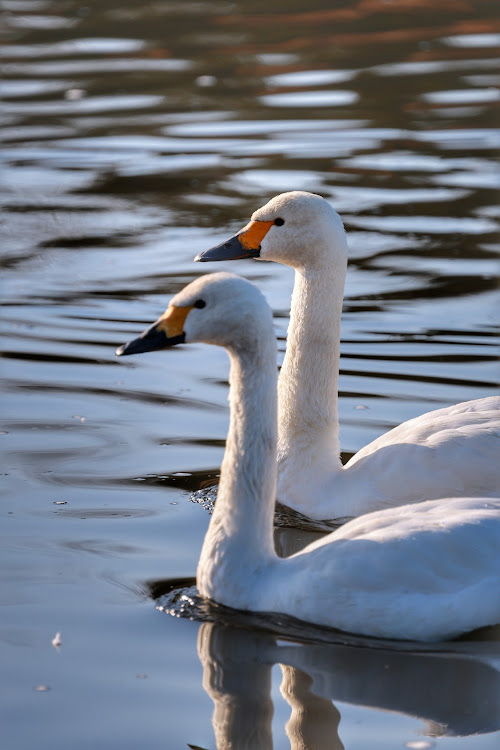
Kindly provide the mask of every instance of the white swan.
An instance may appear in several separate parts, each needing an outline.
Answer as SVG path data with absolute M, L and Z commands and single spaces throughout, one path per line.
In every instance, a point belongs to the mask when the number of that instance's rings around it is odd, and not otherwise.
M 252 257 L 279 262 L 295 268 L 295 284 L 293 292 L 286 353 L 279 380 L 278 501 L 312 518 L 327 519 L 355 516 L 375 510 L 428 499 L 469 495 L 500 496 L 500 397 L 483 398 L 432 411 L 402 424 L 365 446 L 343 468 L 339 454 L 338 385 L 341 316 L 347 261 L 347 242 L 341 219 L 328 202 L 320 196 L 303 192 L 280 194 L 254 213 L 250 223 L 225 243 L 199 254 L 195 260 L 208 261 Z
M 271 312 L 262 294 L 249 281 L 225 273 L 206 276 L 193 282 L 173 298 L 165 314 L 139 338 L 117 349 L 118 356 L 164 348 L 182 342 L 205 342 L 226 347 L 230 358 L 230 422 L 216 506 L 205 538 L 197 570 L 197 585 L 202 595 L 233 608 L 257 611 L 275 611 L 318 624 L 367 635 L 412 640 L 439 640 L 500 621 L 500 500 L 462 498 L 428 502 L 375 512 L 354 520 L 288 558 L 278 558 L 273 547 L 273 522 L 276 481 L 276 347 Z

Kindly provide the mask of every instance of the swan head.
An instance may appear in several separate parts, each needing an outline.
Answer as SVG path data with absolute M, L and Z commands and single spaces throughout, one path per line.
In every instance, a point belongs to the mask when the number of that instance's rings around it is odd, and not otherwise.
M 251 220 L 245 227 L 227 241 L 196 256 L 195 261 L 219 261 L 253 257 L 263 260 L 275 261 L 301 270 L 322 267 L 333 262 L 340 263 L 345 266 L 347 262 L 347 244 L 342 221 L 328 201 L 318 195 L 300 191 L 295 191 L 277 195 L 252 215 Z
M 165 313 L 151 326 L 137 338 L 119 347 L 116 351 L 117 356 L 121 356 L 165 349 L 179 344 L 201 342 L 222 346 L 230 350 L 253 351 L 258 347 L 260 339 L 264 332 L 272 331 L 272 316 L 271 311 L 262 293 L 250 282 L 232 273 L 223 272 L 204 276 L 194 281 L 173 297 Z

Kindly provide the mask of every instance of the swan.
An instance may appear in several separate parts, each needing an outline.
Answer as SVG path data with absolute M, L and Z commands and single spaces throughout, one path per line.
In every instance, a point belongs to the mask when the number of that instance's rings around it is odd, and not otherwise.
M 441 640 L 500 621 L 500 499 L 462 498 L 427 502 L 373 512 L 354 520 L 288 558 L 278 558 L 273 545 L 273 524 L 277 469 L 277 430 L 276 345 L 271 311 L 260 291 L 251 283 L 230 273 L 217 273 L 193 281 L 173 298 L 165 313 L 139 337 L 117 349 L 118 356 L 156 350 L 183 343 L 202 342 L 226 347 L 230 361 L 230 421 L 217 499 L 204 541 L 197 569 L 197 584 L 200 595 L 235 609 L 286 614 L 308 622 L 370 636 L 426 641 Z
M 295 268 L 295 283 L 292 298 L 286 353 L 278 382 L 278 473 L 277 500 L 313 519 L 335 519 L 356 516 L 378 509 L 449 496 L 479 495 L 500 496 L 500 397 L 483 398 L 435 410 L 401 424 L 364 447 L 343 466 L 340 461 L 338 395 L 341 314 L 348 253 L 346 237 L 341 218 L 327 201 L 318 195 L 298 191 L 278 195 L 254 213 L 249 224 L 227 241 L 196 256 L 197 261 L 226 260 L 251 257 L 278 262 Z

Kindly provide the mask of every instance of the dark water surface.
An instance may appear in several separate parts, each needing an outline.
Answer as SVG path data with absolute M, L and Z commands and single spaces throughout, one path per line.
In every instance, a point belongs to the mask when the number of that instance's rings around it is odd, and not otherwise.
M 117 362 L 113 351 L 159 316 L 171 295 L 211 267 L 193 265 L 192 257 L 242 226 L 256 208 L 277 192 L 299 188 L 322 193 L 342 215 L 349 235 L 350 259 L 343 318 L 340 405 L 342 450 L 347 455 L 405 419 L 454 402 L 494 394 L 499 378 L 498 355 L 498 102 L 500 21 L 495 1 L 327 2 L 323 0 L 178 2 L 3 0 L 2 271 L 3 380 L 1 492 L 0 743 L 7 750 L 108 748 L 286 748 L 445 748 L 456 750 L 497 748 L 500 734 L 498 643 L 472 641 L 433 651 L 370 648 L 355 642 L 293 644 L 250 623 L 192 621 L 158 613 L 151 597 L 165 579 L 192 577 L 209 517 L 202 507 L 189 502 L 189 494 L 218 473 L 227 427 L 227 360 L 223 350 L 199 346 Z M 289 268 L 247 261 L 226 266 L 257 282 L 272 304 L 282 357 L 293 277 Z M 280 530 L 280 545 L 288 550 L 308 535 Z M 60 631 L 61 646 L 50 645 Z

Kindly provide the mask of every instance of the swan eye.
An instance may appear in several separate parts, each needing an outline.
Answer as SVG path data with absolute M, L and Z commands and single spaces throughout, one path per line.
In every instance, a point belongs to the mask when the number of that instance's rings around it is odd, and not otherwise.
M 198 299 L 194 304 L 193 306 L 196 308 L 202 309 L 203 308 L 206 306 L 206 302 L 204 300 L 200 299 Z
M 274 225 L 278 226 L 282 226 L 285 222 L 282 218 L 276 218 L 274 221 Z

